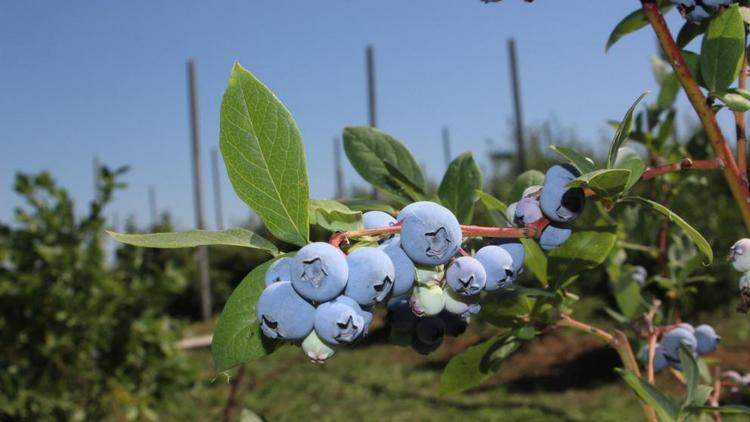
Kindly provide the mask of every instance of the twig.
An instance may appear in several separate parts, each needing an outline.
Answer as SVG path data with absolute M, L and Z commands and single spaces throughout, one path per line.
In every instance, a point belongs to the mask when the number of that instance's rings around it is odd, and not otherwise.
M 670 164 L 652 167 L 648 167 L 641 176 L 640 180 L 646 180 L 669 173 L 674 172 L 688 170 L 707 170 L 724 169 L 725 166 L 722 160 L 717 159 L 709 160 L 693 160 L 686 158 L 678 163 L 674 163 Z
M 731 151 L 719 127 L 714 113 L 695 79 L 692 75 L 683 57 L 680 49 L 675 42 L 655 0 L 641 0 L 642 8 L 659 41 L 662 48 L 680 83 L 684 89 L 690 102 L 700 119 L 708 139 L 717 158 L 723 161 L 725 165 L 723 172 L 728 185 L 740 209 L 746 228 L 750 231 L 750 194 L 744 183 L 739 169 Z
M 709 398 L 709 404 L 713 407 L 719 407 L 722 384 L 721 379 L 721 374 L 720 367 L 716 366 L 714 369 L 714 389 Z M 717 422 L 722 422 L 721 414 L 718 410 L 713 413 L 714 421 Z
M 746 189 L 748 188 L 747 169 L 747 148 L 746 127 L 745 112 L 741 111 L 734 112 L 737 143 L 737 152 L 736 150 L 738 167 Z M 746 89 L 747 81 L 747 73 L 748 69 L 747 62 L 747 58 L 745 54 L 743 54 L 742 64 L 738 79 L 738 87 L 743 90 Z
M 232 379 L 229 392 L 225 406 L 222 413 L 222 418 L 223 422 L 228 422 L 232 420 L 232 416 L 237 406 L 237 401 L 236 399 L 240 384 L 241 384 L 244 378 L 246 367 L 245 365 L 242 365 L 237 372 L 236 376 Z
M 660 299 L 654 299 L 654 300 L 650 309 L 644 316 L 647 328 L 649 344 L 647 366 L 647 383 L 654 384 L 654 363 L 656 343 L 659 332 L 655 327 L 653 323 L 653 319 L 661 304 Z

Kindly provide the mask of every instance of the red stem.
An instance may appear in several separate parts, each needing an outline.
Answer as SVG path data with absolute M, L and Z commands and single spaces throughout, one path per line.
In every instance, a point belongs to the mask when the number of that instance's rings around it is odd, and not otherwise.
M 724 169 L 725 167 L 723 161 L 718 159 L 706 160 L 693 160 L 686 158 L 679 162 L 660 166 L 648 167 L 641 176 L 640 180 L 648 180 L 668 173 L 689 170 L 707 170 Z

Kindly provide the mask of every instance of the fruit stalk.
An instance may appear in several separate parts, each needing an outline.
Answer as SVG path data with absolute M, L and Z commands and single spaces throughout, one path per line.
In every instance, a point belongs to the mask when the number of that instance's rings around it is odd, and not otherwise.
M 648 167 L 641 176 L 640 180 L 648 180 L 668 173 L 687 170 L 706 170 L 723 169 L 725 166 L 722 160 L 717 159 L 709 160 L 693 160 L 686 158 L 679 162 L 660 166 Z
M 695 79 L 691 73 L 658 7 L 656 0 L 641 0 L 642 9 L 654 31 L 665 54 L 688 98 L 699 118 L 717 158 L 723 161 L 725 165 L 723 172 L 730 189 L 739 207 L 747 230 L 750 231 L 750 195 L 739 168 L 729 147 L 719 127 L 714 113 Z

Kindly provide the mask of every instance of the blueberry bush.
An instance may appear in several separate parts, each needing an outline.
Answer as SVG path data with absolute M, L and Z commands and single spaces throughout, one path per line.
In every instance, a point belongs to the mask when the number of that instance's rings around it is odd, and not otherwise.
M 607 49 L 632 32 L 649 26 L 658 38 L 662 52 L 651 60 L 660 89 L 650 104 L 641 93 L 617 123 L 606 159 L 596 162 L 574 148 L 552 145 L 560 163 L 520 174 L 502 200 L 485 190 L 482 175 L 470 151 L 458 156 L 450 164 L 437 189 L 431 188 L 410 149 L 390 135 L 371 127 L 350 127 L 343 130 L 344 149 L 350 162 L 363 179 L 377 189 L 385 200 L 326 200 L 310 198 L 303 140 L 291 115 L 270 90 L 239 64 L 234 65 L 221 107 L 220 149 L 237 196 L 256 212 L 273 238 L 297 247 L 284 253 L 272 241 L 246 229 L 142 234 L 110 233 L 118 241 L 139 246 L 165 248 L 218 244 L 245 247 L 266 253 L 269 259 L 246 276 L 228 299 L 215 330 L 211 352 L 218 372 L 270 354 L 283 345 L 298 345 L 311 361 L 321 363 L 358 344 L 378 316 L 385 316 L 392 343 L 426 354 L 439 347 L 445 336 L 458 336 L 476 319 L 498 328 L 494 336 L 454 356 L 443 370 L 440 393 L 452 394 L 479 385 L 498 371 L 506 357 L 553 329 L 570 328 L 596 336 L 616 350 L 623 365 L 617 372 L 640 400 L 646 420 L 720 419 L 722 413 L 749 413 L 750 407 L 720 405 L 720 379 L 704 357 L 717 349 L 720 338 L 711 326 L 683 323 L 681 315 L 701 286 L 717 281 L 703 270 L 714 262 L 713 245 L 691 224 L 668 207 L 679 202 L 679 192 L 701 184 L 700 171 L 721 171 L 746 229 L 750 229 L 750 195 L 748 191 L 745 112 L 750 109 L 750 93 L 747 89 L 746 35 L 750 12 L 745 2 L 694 0 L 667 1 L 641 0 L 641 7 L 618 23 L 608 39 Z M 571 290 L 585 272 L 602 269 L 608 277 L 614 305 L 606 310 L 619 327 L 609 332 L 574 318 L 577 296 Z M 741 239 L 730 250 L 731 263 L 740 273 L 740 313 L 750 307 L 750 239 Z M 676 96 L 684 91 L 702 126 L 687 143 L 675 140 Z M 672 397 L 655 384 L 654 371 L 667 370 L 685 385 L 682 398 Z M 736 151 L 732 151 L 717 122 L 716 113 L 732 113 L 736 121 Z M 675 37 L 662 17 L 674 10 L 686 19 Z M 651 275 L 638 261 L 657 260 L 658 271 Z M 311 227 L 328 233 L 328 242 L 311 237 Z M 689 42 L 700 39 L 700 53 L 684 50 Z

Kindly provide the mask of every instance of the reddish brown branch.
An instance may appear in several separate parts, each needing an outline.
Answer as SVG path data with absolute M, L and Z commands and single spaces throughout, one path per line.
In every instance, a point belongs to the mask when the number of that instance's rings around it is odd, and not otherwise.
M 721 159 L 705 160 L 693 160 L 686 158 L 679 162 L 660 166 L 648 167 L 641 176 L 640 180 L 647 180 L 669 173 L 688 170 L 709 170 L 724 169 L 725 167 L 724 163 Z

